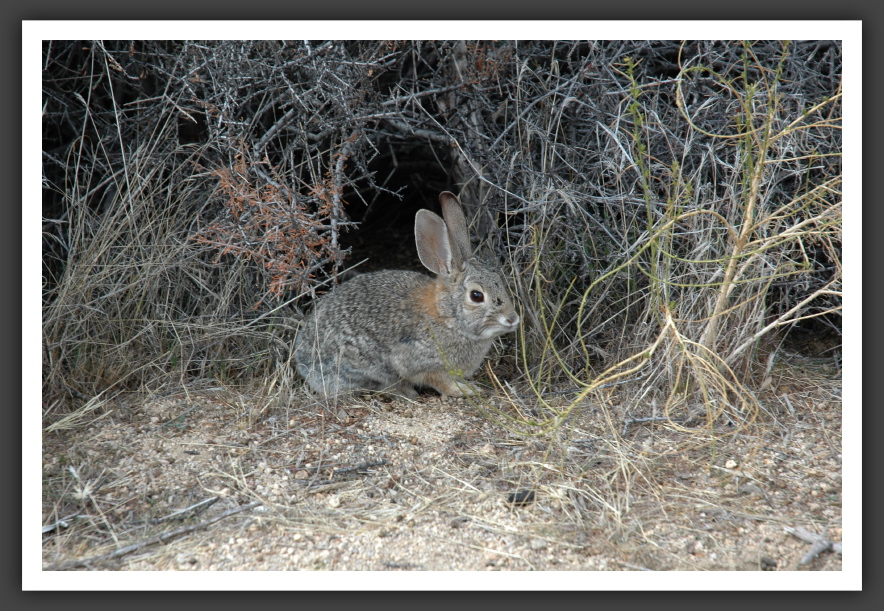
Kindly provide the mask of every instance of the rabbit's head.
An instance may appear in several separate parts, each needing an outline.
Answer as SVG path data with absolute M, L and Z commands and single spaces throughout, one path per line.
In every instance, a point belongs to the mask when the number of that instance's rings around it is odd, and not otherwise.
M 421 263 L 440 278 L 425 305 L 430 316 L 475 340 L 488 340 L 516 329 L 520 320 L 501 275 L 494 267 L 473 256 L 466 222 L 459 200 L 451 192 L 442 192 L 440 198 L 444 220 L 429 210 L 419 210 L 415 222 L 416 245 Z

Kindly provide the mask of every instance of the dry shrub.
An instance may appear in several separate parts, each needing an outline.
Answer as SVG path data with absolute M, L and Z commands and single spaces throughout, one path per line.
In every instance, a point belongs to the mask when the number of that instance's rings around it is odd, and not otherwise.
M 244 154 L 237 154 L 234 168 L 223 168 L 214 171 L 224 202 L 225 213 L 194 234 L 192 239 L 219 252 L 213 261 L 219 264 L 225 254 L 250 262 L 267 277 L 265 293 L 254 307 L 258 308 L 267 300 L 279 299 L 290 291 L 297 293 L 308 291 L 312 287 L 311 279 L 324 267 L 332 263 L 339 264 L 344 253 L 328 238 L 328 228 L 321 220 L 332 216 L 333 202 L 321 192 L 317 197 L 324 203 L 315 214 L 291 196 L 290 192 L 277 182 L 257 185 L 251 180 Z
M 614 383 L 640 397 L 671 392 L 673 385 L 698 393 L 711 384 L 741 415 L 748 399 L 740 386 L 765 376 L 781 338 L 775 333 L 815 317 L 836 331 L 840 326 L 840 46 L 834 42 L 507 41 L 143 42 L 129 43 L 47 43 L 45 53 L 47 210 L 44 234 L 44 393 L 48 406 L 73 397 L 81 403 L 110 387 L 208 375 L 241 376 L 285 363 L 284 341 L 296 327 L 291 308 L 303 308 L 346 264 L 345 234 L 384 197 L 392 217 L 402 194 L 419 187 L 431 199 L 445 187 L 462 191 L 474 233 L 503 263 L 525 320 L 519 343 L 507 337 L 499 352 L 518 365 L 509 382 L 531 387 L 536 395 L 570 390 L 576 400 Z M 691 346 L 689 374 L 671 374 L 674 346 Z M 610 376 L 646 353 L 636 377 Z M 644 407 L 623 416 L 645 417 Z M 448 174 L 449 182 L 424 178 Z

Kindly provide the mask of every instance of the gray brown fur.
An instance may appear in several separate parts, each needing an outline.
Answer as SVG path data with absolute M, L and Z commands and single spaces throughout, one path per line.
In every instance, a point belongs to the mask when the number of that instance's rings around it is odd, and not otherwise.
M 299 372 L 313 391 L 330 396 L 361 389 L 398 393 L 412 398 L 417 395 L 416 387 L 432 387 L 444 395 L 461 396 L 472 391 L 456 379 L 472 376 L 486 355 L 494 338 L 517 328 L 519 319 L 500 274 L 493 267 L 472 256 L 466 224 L 458 200 L 452 193 L 440 194 L 445 221 L 426 209 L 418 212 L 415 223 L 416 241 L 421 262 L 436 274 L 435 278 L 411 271 L 384 271 L 358 276 L 321 298 L 305 321 L 296 340 L 294 358 Z M 479 302 L 472 298 L 473 290 L 482 293 L 483 299 Z

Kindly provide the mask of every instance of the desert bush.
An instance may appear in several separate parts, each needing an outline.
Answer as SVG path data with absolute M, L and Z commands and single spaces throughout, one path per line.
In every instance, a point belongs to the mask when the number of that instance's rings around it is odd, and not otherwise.
M 542 403 L 548 392 L 571 392 L 572 400 L 543 423 L 559 422 L 588 395 L 612 384 L 655 401 L 678 427 L 750 423 L 756 410 L 744 385 L 765 375 L 779 332 L 813 318 L 840 329 L 840 45 L 834 42 L 612 41 L 344 41 L 50 42 L 44 46 L 44 195 L 43 394 L 47 419 L 112 388 L 155 387 L 170 380 L 278 375 L 300 310 L 349 266 L 353 233 L 371 214 L 397 216 L 414 196 L 428 206 L 445 187 L 460 191 L 480 244 L 500 259 L 524 315 L 521 336 L 499 348 L 519 365 L 514 379 Z M 631 417 L 648 415 L 642 406 Z

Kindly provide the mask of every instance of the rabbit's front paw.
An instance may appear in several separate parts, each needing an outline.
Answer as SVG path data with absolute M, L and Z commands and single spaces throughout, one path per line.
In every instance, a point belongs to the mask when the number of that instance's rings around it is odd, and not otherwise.
M 458 394 L 451 393 L 451 396 L 468 397 L 476 397 L 481 396 L 482 392 L 481 388 L 474 382 L 470 381 L 469 382 L 462 380 L 454 380 L 453 385 L 462 392 Z
M 422 385 L 430 386 L 439 392 L 444 395 L 456 397 L 475 396 L 482 394 L 479 389 L 474 383 L 467 381 L 460 377 L 455 378 L 446 371 L 438 371 L 423 374 L 418 382 Z

